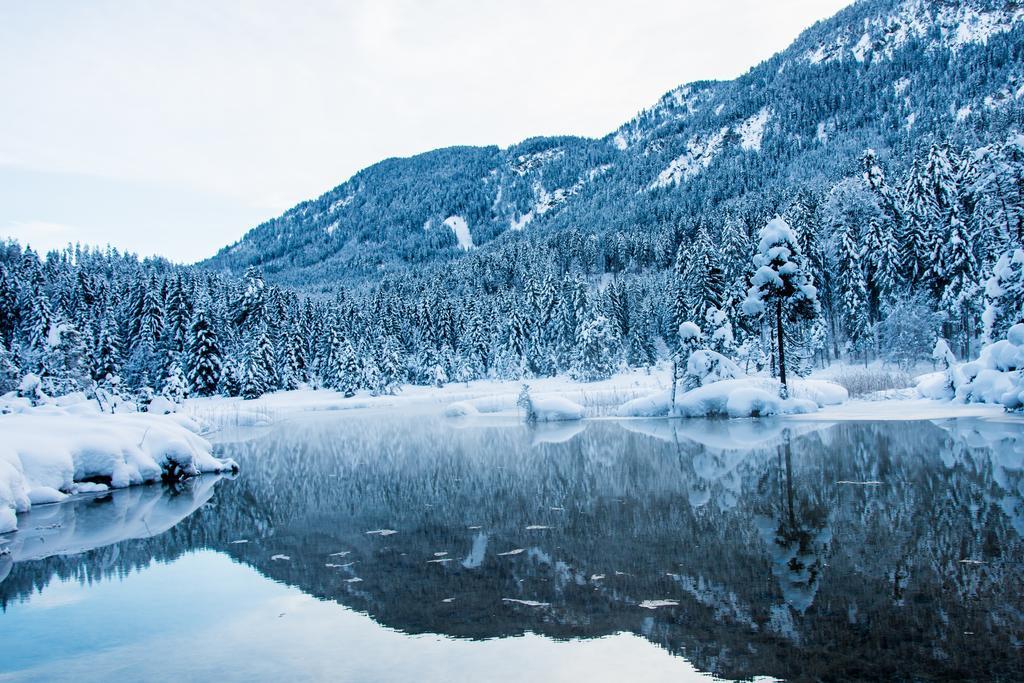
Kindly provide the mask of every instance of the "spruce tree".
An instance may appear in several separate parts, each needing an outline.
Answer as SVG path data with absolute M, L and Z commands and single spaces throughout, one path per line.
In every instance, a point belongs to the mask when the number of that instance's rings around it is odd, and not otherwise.
M 221 382 L 223 371 L 223 359 L 218 337 L 204 309 L 200 309 L 195 313 L 189 333 L 189 342 L 186 354 L 186 365 L 188 385 L 192 394 L 198 396 L 209 396 L 216 393 Z
M 610 322 L 604 315 L 594 314 L 586 319 L 580 329 L 578 342 L 575 351 L 571 374 L 576 379 L 583 381 L 595 381 L 611 377 L 618 365 L 618 353 L 616 337 Z

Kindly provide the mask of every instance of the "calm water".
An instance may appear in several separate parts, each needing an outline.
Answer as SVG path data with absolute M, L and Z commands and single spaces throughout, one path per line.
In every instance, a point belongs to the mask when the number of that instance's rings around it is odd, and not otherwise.
M 21 520 L 22 531 L 0 538 L 0 680 L 681 680 L 770 677 L 791 680 L 1024 680 L 1024 427 L 977 421 L 821 424 L 767 421 L 602 421 L 545 428 L 446 421 L 432 417 L 342 416 L 334 414 L 291 421 L 217 446 L 243 466 L 237 478 L 203 477 L 174 490 L 154 485 L 37 509 Z

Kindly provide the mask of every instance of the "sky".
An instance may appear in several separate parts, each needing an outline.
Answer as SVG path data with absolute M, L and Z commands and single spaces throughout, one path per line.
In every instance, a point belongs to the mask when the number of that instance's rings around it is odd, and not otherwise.
M 788 45 L 804 29 L 850 4 L 850 0 L 355 0 L 307 0 L 297 3 L 246 0 L 34 1 L 0 0 L 0 238 L 13 238 L 43 251 L 76 242 L 195 262 L 240 238 L 248 229 L 338 185 L 360 169 L 388 157 L 406 156 L 450 145 L 509 145 L 537 135 L 605 136 L 676 86 L 693 80 L 734 78 Z

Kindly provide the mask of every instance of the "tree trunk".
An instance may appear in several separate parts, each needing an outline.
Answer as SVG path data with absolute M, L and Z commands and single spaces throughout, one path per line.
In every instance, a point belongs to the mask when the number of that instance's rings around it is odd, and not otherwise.
M 782 309 L 782 302 L 778 301 L 776 307 L 776 329 L 778 349 L 778 363 L 779 375 L 781 383 L 781 392 L 780 394 L 782 398 L 788 398 L 788 390 L 786 372 L 784 346 L 784 339 Z

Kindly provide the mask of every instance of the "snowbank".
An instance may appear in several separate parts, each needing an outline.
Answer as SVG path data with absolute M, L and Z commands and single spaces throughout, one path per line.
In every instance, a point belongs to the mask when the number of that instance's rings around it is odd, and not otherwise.
M 1024 411 L 1024 324 L 1015 324 L 1008 332 L 1006 339 L 985 346 L 977 360 L 959 364 L 950 364 L 945 371 L 927 374 L 918 378 L 917 385 L 918 392 L 927 399 L 952 399 L 962 403 L 984 403 L 1001 405 L 1008 411 Z
M 811 413 L 822 406 L 843 403 L 848 397 L 846 390 L 838 385 L 822 380 L 796 380 L 790 384 L 791 399 L 779 399 L 779 382 L 770 378 L 747 378 L 718 381 L 677 395 L 674 416 L 683 417 L 758 417 L 762 416 Z M 671 391 L 665 391 L 625 403 L 617 410 L 620 417 L 655 417 L 668 416 L 671 408 Z
M 582 406 L 564 397 L 546 397 L 531 400 L 533 421 L 540 422 L 574 421 L 583 419 L 585 412 Z
M 206 472 L 219 472 L 238 469 L 234 461 L 217 459 L 211 454 L 209 442 L 196 434 L 199 425 L 180 414 L 158 415 L 147 413 L 106 414 L 77 405 L 68 406 L 43 406 L 0 417 L 0 431 L 4 437 L 0 447 L 0 534 L 17 529 L 16 512 L 26 512 L 31 506 L 63 500 L 63 494 L 118 488 L 160 480 L 164 476 L 183 478 Z

